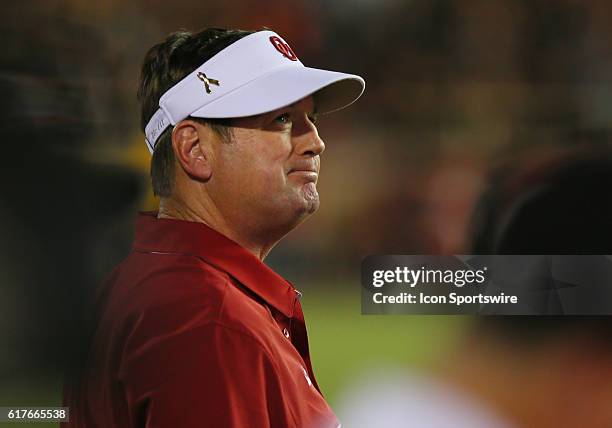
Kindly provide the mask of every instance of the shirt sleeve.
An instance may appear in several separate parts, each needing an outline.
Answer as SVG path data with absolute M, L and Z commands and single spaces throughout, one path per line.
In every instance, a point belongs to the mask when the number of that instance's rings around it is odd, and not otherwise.
M 135 427 L 157 428 L 178 427 L 220 427 L 253 428 L 292 427 L 296 426 L 289 408 L 283 399 L 283 393 L 275 362 L 257 340 L 247 333 L 216 323 L 199 324 L 196 317 L 188 316 L 176 306 L 170 315 L 157 313 L 153 322 L 139 320 L 126 345 L 120 376 L 126 395 L 128 410 Z

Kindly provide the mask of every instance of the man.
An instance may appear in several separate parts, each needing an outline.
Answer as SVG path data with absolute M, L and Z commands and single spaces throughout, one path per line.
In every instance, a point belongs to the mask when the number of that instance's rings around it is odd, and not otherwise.
M 364 90 L 364 81 L 357 76 L 304 67 L 288 44 L 272 31 L 247 32 L 232 30 L 208 29 L 196 34 L 175 33 L 149 51 L 143 65 L 139 93 L 147 145 L 152 153 L 151 173 L 154 192 L 160 196 L 159 213 L 142 213 L 138 220 L 133 250 L 101 288 L 97 298 L 97 327 L 83 380 L 67 389 L 65 402 L 70 408 L 70 427 L 337 427 L 339 423 L 322 396 L 312 371 L 299 291 L 261 262 L 274 245 L 320 206 L 316 187 L 323 144 L 314 124 L 318 112 L 323 113 L 342 108 L 356 100 Z

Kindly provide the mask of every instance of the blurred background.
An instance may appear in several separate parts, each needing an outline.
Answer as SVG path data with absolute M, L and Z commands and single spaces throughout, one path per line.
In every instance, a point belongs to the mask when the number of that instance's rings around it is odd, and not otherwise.
M 476 235 L 483 253 L 503 250 L 487 241 L 525 189 L 530 190 L 562 165 L 587 159 L 581 170 L 588 175 L 590 160 L 609 159 L 612 123 L 612 3 L 602 0 L 307 0 L 144 1 L 25 0 L 3 4 L 0 19 L 2 50 L 0 61 L 0 127 L 3 138 L 0 183 L 0 405 L 61 405 L 62 376 L 81 359 L 77 346 L 86 335 L 87 302 L 95 285 L 129 252 L 137 210 L 157 208 L 148 179 L 149 154 L 138 123 L 139 111 L 135 95 L 140 63 L 147 49 L 178 28 L 193 31 L 206 27 L 257 29 L 266 26 L 284 35 L 305 65 L 355 73 L 364 76 L 368 86 L 361 100 L 346 110 L 321 118 L 319 132 L 326 144 L 319 187 L 322 203 L 319 212 L 274 248 L 267 262 L 303 291 L 315 372 L 329 402 L 346 420 L 361 398 L 358 391 L 376 391 L 368 379 L 394 378 L 395 388 L 410 383 L 414 373 L 449 380 L 462 370 L 447 367 L 481 345 L 470 345 L 477 320 L 458 316 L 362 316 L 360 310 L 360 262 L 369 254 L 472 254 Z M 579 207 L 608 200 L 605 185 L 598 189 L 581 187 Z M 607 251 L 608 231 L 600 229 L 604 244 L 594 247 L 567 246 L 566 252 Z M 495 211 L 481 211 L 483 194 L 496 195 Z M 577 209 L 567 228 L 577 230 L 585 221 Z M 517 410 L 500 418 L 528 427 Z M 586 426 L 608 426 L 604 417 Z M 571 333 L 563 333 L 564 343 L 573 343 Z M 512 373 L 521 373 L 523 366 L 517 362 Z M 405 382 L 393 373 L 409 373 Z M 563 388 L 551 380 L 540 381 L 547 385 Z M 608 341 L 597 335 L 596 346 Z M 502 399 L 490 406 L 504 408 Z M 564 325 L 552 319 L 553 328 Z M 547 250 L 545 240 L 537 250 Z

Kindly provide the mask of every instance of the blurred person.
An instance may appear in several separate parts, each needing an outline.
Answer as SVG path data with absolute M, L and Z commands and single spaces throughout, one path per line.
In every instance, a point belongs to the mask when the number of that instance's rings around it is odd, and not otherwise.
M 534 155 L 528 154 L 496 169 L 492 175 L 490 188 L 482 195 L 476 207 L 471 226 L 471 250 L 473 254 L 606 254 L 612 247 L 612 200 L 606 196 L 612 185 L 612 152 L 595 148 L 588 144 L 583 147 L 563 150 L 554 153 Z
M 499 316 L 478 318 L 457 363 L 453 378 L 475 394 L 484 397 L 520 427 L 612 427 L 612 412 L 609 403 L 612 399 L 612 318 L 608 316 L 534 316 L 522 317 Z M 587 145 L 557 153 L 543 159 L 504 169 L 497 181 L 483 197 L 477 209 L 472 230 L 474 254 L 608 254 L 612 252 L 612 202 L 608 196 L 612 183 L 612 152 Z M 598 307 L 597 301 L 610 293 L 609 283 L 601 287 L 591 287 L 586 300 L 574 304 L 583 307 L 582 313 L 589 313 L 589 307 Z M 564 308 L 556 306 L 558 290 L 552 286 L 545 290 L 547 306 L 539 308 L 540 313 L 561 314 Z
M 316 186 L 324 144 L 315 127 L 316 115 L 340 109 L 354 102 L 364 90 L 364 80 L 358 76 L 304 67 L 290 46 L 277 34 L 268 30 L 250 32 L 238 30 L 206 29 L 198 33 L 176 32 L 149 50 L 143 64 L 138 94 L 146 143 L 152 154 L 151 175 L 154 193 L 160 197 L 159 211 L 139 214 L 132 252 L 112 273 L 97 292 L 96 318 L 97 326 L 83 375 L 65 387 L 65 405 L 71 407 L 69 427 L 336 427 L 340 424 L 321 394 L 311 366 L 300 292 L 262 262 L 275 244 L 320 207 Z
M 406 370 L 389 371 L 373 380 L 367 380 L 345 395 L 338 407 L 338 413 L 348 427 L 475 427 L 602 428 L 612 426 L 612 411 L 609 405 L 612 395 L 612 318 L 604 316 L 482 316 L 475 319 L 465 334 L 429 373 L 416 374 Z M 598 150 L 594 153 L 569 152 L 535 162 L 519 162 L 498 172 L 494 184 L 480 199 L 471 230 L 472 254 L 604 254 L 612 251 L 612 203 L 607 195 L 612 185 L 612 155 Z M 548 294 L 546 302 L 554 301 L 555 288 L 551 287 L 543 291 Z M 590 304 L 595 305 L 600 293 L 589 295 Z M 556 313 L 555 306 L 551 312 L 543 305 L 540 313 Z

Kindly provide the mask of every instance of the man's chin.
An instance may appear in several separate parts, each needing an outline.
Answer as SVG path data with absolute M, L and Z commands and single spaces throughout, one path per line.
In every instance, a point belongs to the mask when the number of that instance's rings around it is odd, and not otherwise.
M 310 214 L 314 213 L 319 207 L 320 203 L 319 196 L 318 192 L 316 188 L 316 183 L 310 182 L 304 184 L 301 189 L 305 205 L 305 213 Z
M 284 224 L 289 230 L 301 223 L 312 214 L 318 210 L 320 204 L 319 195 L 316 189 L 315 183 L 304 183 L 293 190 L 281 204 L 276 206 L 278 210 L 271 218 L 275 219 L 280 224 Z

